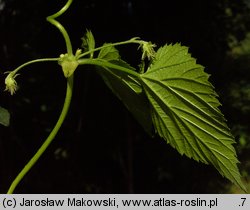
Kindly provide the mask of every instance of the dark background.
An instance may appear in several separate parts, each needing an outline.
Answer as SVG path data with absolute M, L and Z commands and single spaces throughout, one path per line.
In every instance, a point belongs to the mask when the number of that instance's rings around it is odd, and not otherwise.
M 137 123 L 123 105 L 111 92 L 92 68 L 78 68 L 75 74 L 75 87 L 70 113 L 53 143 L 16 189 L 15 193 L 230 193 L 241 192 L 220 175 L 213 167 L 198 163 L 180 155 L 160 138 L 150 138 Z M 250 0 L 231 1 L 227 0 L 176 0 L 168 1 L 156 0 L 152 1 L 140 0 L 75 0 L 69 10 L 59 19 L 69 32 L 74 49 L 81 47 L 81 39 L 86 29 L 90 29 L 94 34 L 97 46 L 107 42 L 121 41 L 138 36 L 145 40 L 151 41 L 159 46 L 169 43 L 179 42 L 189 47 L 193 56 L 197 58 L 197 62 L 205 66 L 208 73 L 212 75 L 210 79 L 219 95 L 223 105 L 221 108 L 236 139 L 236 148 L 241 162 L 240 169 L 247 185 L 250 165 L 249 153 L 250 147 L 249 127 L 250 107 Z M 53 0 L 0 0 L 0 106 L 7 108 L 11 114 L 11 122 L 9 127 L 0 126 L 0 193 L 5 193 L 14 178 L 39 147 L 50 132 L 61 110 L 66 82 L 60 67 L 56 63 L 35 64 L 28 67 L 17 78 L 19 89 L 13 97 L 4 91 L 4 72 L 11 70 L 28 60 L 47 57 L 57 57 L 66 51 L 64 41 L 56 28 L 47 22 L 45 18 L 59 10 L 65 1 Z M 140 54 L 135 47 L 128 46 L 120 48 L 123 59 L 135 66 L 139 64 Z

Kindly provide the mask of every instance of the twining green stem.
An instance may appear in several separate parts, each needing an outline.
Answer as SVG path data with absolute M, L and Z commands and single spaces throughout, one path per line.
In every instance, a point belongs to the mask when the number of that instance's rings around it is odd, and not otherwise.
M 41 156 L 50 144 L 56 135 L 60 128 L 68 112 L 72 96 L 73 84 L 73 74 L 71 77 L 67 78 L 67 84 L 66 95 L 63 107 L 61 113 L 57 122 L 53 129 L 45 141 L 35 154 L 25 166 L 12 183 L 7 193 L 8 194 L 12 194 L 16 187 L 22 179 L 28 172 L 33 166 Z
M 13 193 L 13 192 L 18 184 L 34 165 L 45 151 L 52 141 L 58 132 L 61 126 L 64 121 L 68 111 L 70 104 L 72 96 L 73 84 L 73 73 L 71 76 L 67 78 L 67 86 L 65 99 L 63 107 L 61 113 L 57 122 L 53 129 L 47 138 L 42 145 L 35 154 L 20 172 L 12 183 L 7 193 L 9 194 Z M 68 55 L 73 55 L 72 47 L 70 39 L 68 34 L 64 27 L 57 21 L 54 19 L 61 15 L 68 9 L 71 4 L 73 0 L 68 0 L 64 7 L 56 13 L 52 15 L 47 17 L 47 21 L 48 21 L 56 27 L 57 27 L 63 36 L 65 41 Z M 28 62 L 20 66 L 10 73 L 12 77 L 13 80 L 17 74 L 16 73 L 22 68 L 30 64 L 38 62 L 55 61 L 59 61 L 60 58 L 46 58 L 44 59 L 39 59 L 31 61 Z
M 98 58 L 96 59 L 82 59 L 78 60 L 79 65 L 90 64 L 90 65 L 94 65 L 102 67 L 106 67 L 118 70 L 119 71 L 123 72 L 138 78 L 140 77 L 139 73 L 135 71 L 129 69 L 119 65 L 114 64 L 102 59 L 98 59 Z
M 71 4 L 73 0 L 68 0 L 66 4 L 65 4 L 63 8 L 56 13 L 52 15 L 47 17 L 47 21 L 51 23 L 53 25 L 57 27 L 63 36 L 66 44 L 67 52 L 69 55 L 73 55 L 73 52 L 71 43 L 70 38 L 67 32 L 63 26 L 56 20 L 54 19 L 60 16 L 68 9 Z

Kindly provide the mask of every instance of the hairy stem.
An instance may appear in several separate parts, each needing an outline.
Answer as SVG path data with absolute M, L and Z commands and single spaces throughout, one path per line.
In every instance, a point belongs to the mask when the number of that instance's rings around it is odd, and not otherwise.
M 63 108 L 62 109 L 61 113 L 57 122 L 53 129 L 45 141 L 35 154 L 25 166 L 12 183 L 7 193 L 8 194 L 12 194 L 16 187 L 22 179 L 29 171 L 34 165 L 38 160 L 50 144 L 58 132 L 68 112 L 72 96 L 73 86 L 73 74 L 71 77 L 67 78 L 67 87 L 65 99 Z

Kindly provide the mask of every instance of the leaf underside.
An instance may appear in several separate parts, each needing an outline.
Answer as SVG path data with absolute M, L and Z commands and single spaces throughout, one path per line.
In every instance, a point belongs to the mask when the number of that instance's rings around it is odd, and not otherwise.
M 235 141 L 226 124 L 224 117 L 218 108 L 220 105 L 213 87 L 208 81 L 209 75 L 204 72 L 204 68 L 200 65 L 196 64 L 196 60 L 188 53 L 188 48 L 184 47 L 179 44 L 173 45 L 166 45 L 158 50 L 154 61 L 145 73 L 140 75 L 143 87 L 151 105 L 151 112 L 153 122 L 156 132 L 181 154 L 184 154 L 190 158 L 208 164 L 212 164 L 219 172 L 244 190 L 245 188 L 241 181 L 239 171 L 236 164 L 238 163 L 235 150 L 232 145 Z
M 137 121 L 141 124 L 144 129 L 148 134 L 152 135 L 152 128 L 153 128 L 148 101 L 144 92 L 143 93 L 142 87 L 138 79 L 138 78 L 123 72 L 112 68 L 102 67 L 98 72 L 103 79 L 106 84 L 119 99 L 123 102 L 126 107 L 133 115 Z M 103 62 L 109 62 L 116 65 L 121 66 L 132 71 L 136 70 L 124 61 L 120 59 L 119 51 L 114 47 L 104 43 L 104 47 L 106 44 L 108 47 L 101 50 L 98 56 L 99 61 L 103 60 Z

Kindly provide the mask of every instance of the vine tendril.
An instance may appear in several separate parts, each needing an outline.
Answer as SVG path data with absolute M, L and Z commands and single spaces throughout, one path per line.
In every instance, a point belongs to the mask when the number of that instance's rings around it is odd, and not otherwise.
M 63 36 L 66 44 L 67 52 L 69 55 L 73 55 L 73 52 L 71 43 L 70 38 L 67 32 L 63 26 L 62 27 L 61 23 L 54 19 L 60 16 L 68 9 L 71 4 L 73 0 L 68 0 L 66 4 L 62 7 L 63 8 L 54 14 L 50 16 L 49 16 L 46 18 L 48 22 L 49 22 L 57 28 L 58 28 L 61 33 Z

